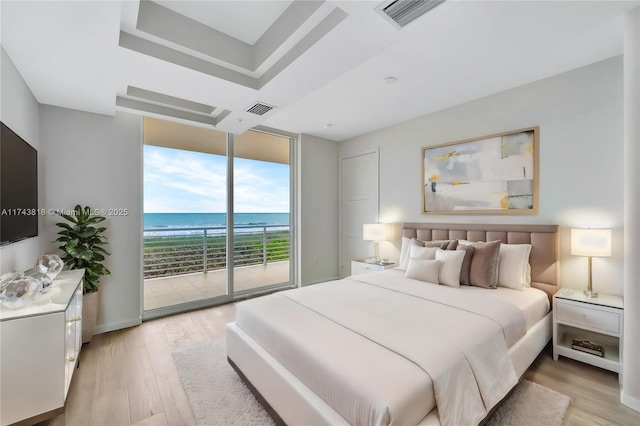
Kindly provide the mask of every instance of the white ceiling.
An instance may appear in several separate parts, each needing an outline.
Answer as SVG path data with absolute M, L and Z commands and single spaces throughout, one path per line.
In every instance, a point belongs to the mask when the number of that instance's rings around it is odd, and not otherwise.
M 640 1 L 448 1 L 402 29 L 393 27 L 374 10 L 382 1 L 161 1 L 141 7 L 139 1 L 1 1 L 1 42 L 39 102 L 108 115 L 122 109 L 158 117 L 177 116 L 176 121 L 191 122 L 236 133 L 261 125 L 296 133 L 306 133 L 334 140 L 342 140 L 621 54 L 623 50 L 623 15 Z M 277 107 L 261 117 L 248 113 L 246 109 L 258 101 Z M 385 84 L 384 77 L 396 76 L 397 84 Z M 152 93 L 153 98 L 136 98 L 140 93 Z M 190 107 L 200 103 L 200 113 Z
M 155 2 L 161 5 L 206 25 L 210 26 L 249 44 L 254 44 L 294 0 L 280 1 L 255 1 L 250 0 L 236 1 L 160 0 Z

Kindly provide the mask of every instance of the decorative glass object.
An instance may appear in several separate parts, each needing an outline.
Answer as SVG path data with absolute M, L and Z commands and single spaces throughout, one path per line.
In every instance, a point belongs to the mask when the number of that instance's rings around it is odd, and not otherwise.
M 34 266 L 34 268 L 28 270 L 24 272 L 24 275 L 31 277 L 38 281 L 39 285 L 38 293 L 41 294 L 47 293 L 53 286 L 53 279 L 48 275 L 40 272 L 38 268 Z
M 0 299 L 1 297 L 1 293 L 10 282 L 19 277 L 23 275 L 23 273 L 21 272 L 14 272 L 16 271 L 12 272 L 6 273 L 0 276 Z
M 10 281 L 2 291 L 1 303 L 5 306 L 12 309 L 18 309 L 26 306 L 33 302 L 38 295 L 40 284 L 37 280 L 29 276 L 20 276 Z
M 44 254 L 38 258 L 35 267 L 40 273 L 45 274 L 53 281 L 59 273 L 63 269 L 64 263 L 58 255 L 54 254 Z

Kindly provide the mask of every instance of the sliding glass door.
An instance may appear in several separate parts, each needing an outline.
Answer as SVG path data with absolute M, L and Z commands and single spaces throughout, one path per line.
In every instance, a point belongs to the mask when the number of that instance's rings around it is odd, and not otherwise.
M 145 319 L 231 301 L 237 296 L 291 284 L 292 265 L 289 261 L 291 255 L 290 198 L 290 139 L 251 131 L 236 136 L 213 130 L 154 119 L 144 118 L 144 226 L 143 237 L 144 257 L 143 315 Z
M 270 289 L 291 281 L 290 248 L 291 244 L 290 207 L 291 192 L 290 185 L 290 142 L 289 138 L 251 131 L 233 137 L 233 213 L 234 221 L 233 286 L 235 294 L 243 294 Z

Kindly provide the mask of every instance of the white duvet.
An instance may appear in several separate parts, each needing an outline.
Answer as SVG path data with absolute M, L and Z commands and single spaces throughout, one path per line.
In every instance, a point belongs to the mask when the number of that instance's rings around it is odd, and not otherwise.
M 338 281 L 329 282 L 246 301 L 238 305 L 236 323 L 303 383 L 352 424 L 399 425 L 418 424 L 437 404 L 441 424 L 446 425 L 478 424 L 518 381 L 506 349 L 526 333 L 526 314 L 514 304 L 499 297 L 479 297 L 479 293 L 430 284 L 405 278 L 401 272 L 392 270 L 381 273 L 361 275 Z

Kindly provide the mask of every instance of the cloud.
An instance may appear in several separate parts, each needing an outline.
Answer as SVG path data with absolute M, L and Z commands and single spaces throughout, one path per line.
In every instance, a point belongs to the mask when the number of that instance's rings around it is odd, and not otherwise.
M 144 150 L 144 212 L 224 212 L 226 208 L 226 184 L 227 180 L 226 157 L 145 145 Z M 236 158 L 234 162 L 234 209 L 237 213 L 268 212 L 289 212 L 289 165 Z

